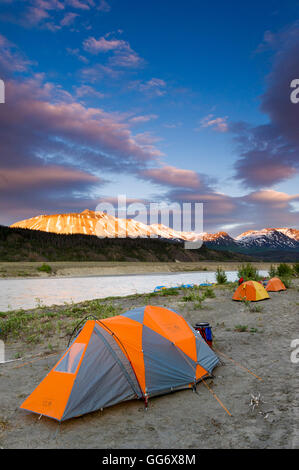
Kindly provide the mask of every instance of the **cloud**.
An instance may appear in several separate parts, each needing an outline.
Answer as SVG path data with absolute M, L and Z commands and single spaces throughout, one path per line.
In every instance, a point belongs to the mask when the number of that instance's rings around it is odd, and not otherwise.
M 118 50 L 130 50 L 130 46 L 127 42 L 123 40 L 113 39 L 109 40 L 104 37 L 97 39 L 93 37 L 90 37 L 83 41 L 83 48 L 87 51 L 93 54 L 97 54 L 101 52 L 106 52 Z
M 111 10 L 109 3 L 105 0 L 27 0 L 25 1 L 19 1 L 14 13 L 6 16 L 6 20 L 19 24 L 26 28 L 37 28 L 46 29 L 53 32 L 57 31 L 64 27 L 70 27 L 76 17 L 83 14 L 93 9 L 103 12 L 108 12 Z M 13 0 L 9 1 L 5 1 L 8 5 L 14 2 L 17 3 L 17 0 Z M 75 9 L 76 13 L 69 11 Z
M 244 196 L 231 196 L 215 190 L 215 182 L 206 175 L 190 170 L 183 169 L 172 166 L 164 166 L 157 168 L 145 169 L 139 172 L 140 177 L 164 189 L 162 194 L 161 190 L 155 197 L 160 201 L 163 194 L 163 201 L 175 202 L 180 204 L 187 203 L 202 203 L 204 210 L 204 230 L 210 232 L 223 231 L 225 226 L 231 235 L 237 235 L 243 231 L 248 230 L 248 225 L 253 229 L 284 226 L 291 227 L 298 227 L 299 213 L 294 207 L 294 203 L 299 202 L 299 194 L 291 195 L 273 190 L 263 190 L 250 192 Z
M 116 54 L 109 59 L 109 63 L 112 67 L 131 68 L 137 68 L 141 67 L 144 63 L 144 59 L 142 59 L 135 51 L 129 50 L 131 51 L 122 51 Z
M 98 10 L 104 12 L 109 12 L 111 10 L 111 6 L 109 4 L 106 0 L 99 0 L 97 7 Z
M 200 175 L 194 171 L 190 170 L 182 169 L 177 168 L 173 166 L 165 166 L 161 168 L 156 168 L 144 170 L 140 172 L 140 176 L 145 178 L 149 180 L 155 184 L 161 184 L 165 186 L 170 186 L 197 189 L 203 184 Z
M 108 33 L 105 38 L 104 36 L 97 39 L 94 37 L 90 37 L 84 40 L 83 45 L 83 49 L 92 54 L 96 55 L 100 53 L 108 53 L 110 52 L 114 54 L 109 58 L 108 65 L 113 68 L 134 68 L 139 67 L 144 64 L 144 60 L 133 50 L 128 42 L 123 40 L 117 39 L 106 39 L 111 35 Z
M 10 168 L 0 167 L 0 188 L 7 193 L 12 192 L 37 189 L 44 190 L 51 190 L 61 188 L 65 188 L 69 186 L 85 184 L 98 184 L 102 182 L 101 178 L 86 172 L 69 167 L 59 165 L 35 166 L 29 166 L 27 165 L 22 168 Z
M 9 41 L 7 38 L 0 34 L 0 47 L 1 51 L 0 58 L 0 70 L 2 79 L 9 74 L 15 72 L 21 73 L 26 72 L 33 63 L 23 56 L 19 50 L 16 45 Z
M 79 60 L 84 63 L 88 63 L 89 62 L 87 58 L 81 54 L 80 49 L 78 48 L 68 48 L 70 47 L 66 48 L 67 53 L 78 58 L 78 60 Z
M 63 3 L 57 0 L 32 0 L 25 11 L 24 18 L 26 19 L 21 19 L 21 23 L 27 26 L 39 26 L 42 22 L 45 28 L 52 29 L 58 29 L 61 27 L 50 22 L 44 22 L 44 20 L 51 19 L 51 13 L 49 12 L 55 11 L 53 12 L 64 10 L 65 7 Z
M 100 64 L 96 64 L 89 67 L 87 67 L 83 68 L 80 72 L 81 76 L 84 81 L 88 81 L 90 83 L 94 83 L 100 81 L 105 78 L 112 79 L 118 79 L 123 73 L 123 72 L 112 67 L 107 65 Z
M 291 202 L 299 200 L 299 194 L 291 195 L 283 192 L 279 192 L 274 190 L 263 190 L 259 191 L 253 192 L 243 198 L 247 201 L 250 202 L 258 203 L 262 205 L 269 205 L 278 209 L 284 209 L 288 207 Z
M 268 188 L 297 174 L 299 170 L 299 134 L 298 130 L 299 114 L 299 105 L 293 104 L 290 99 L 291 89 L 290 84 L 293 79 L 298 77 L 298 65 L 299 33 L 298 22 L 286 31 L 280 34 L 271 72 L 267 78 L 267 88 L 261 99 L 261 109 L 269 118 L 269 123 L 253 127 L 246 123 L 240 123 L 230 124 L 230 129 L 235 135 L 239 157 L 235 164 L 236 176 L 249 188 Z
M 153 78 L 145 82 L 137 81 L 132 82 L 129 84 L 129 88 L 138 90 L 139 91 L 150 95 L 163 96 L 166 92 L 166 87 L 167 85 L 165 81 L 161 79 L 155 78 Z
M 79 15 L 75 13 L 69 12 L 63 18 L 60 23 L 61 26 L 68 26 L 72 24 L 74 22 L 75 18 L 79 16 Z
M 105 112 L 102 108 L 88 107 L 76 101 L 73 96 L 61 87 L 46 81 L 41 73 L 30 78 L 19 80 L 10 79 L 6 81 L 6 94 L 5 113 L 0 114 L 1 163 L 0 170 L 0 199 L 6 202 L 6 209 L 1 202 L 2 211 L 23 214 L 24 207 L 28 208 L 27 217 L 32 216 L 31 210 L 42 212 L 52 210 L 57 211 L 65 203 L 64 211 L 74 203 L 78 208 L 82 207 L 80 199 L 96 203 L 94 196 L 105 183 L 104 172 L 127 173 L 135 174 L 138 169 L 145 168 L 149 162 L 154 162 L 161 154 L 155 143 L 155 137 L 134 135 L 127 114 Z M 91 87 L 81 86 L 76 91 L 81 97 L 98 92 Z M 18 205 L 18 211 L 12 208 Z
M 146 115 L 143 115 L 135 116 L 129 119 L 130 122 L 134 124 L 137 124 L 147 122 L 151 120 L 157 119 L 159 117 L 155 114 L 150 114 Z
M 201 118 L 200 124 L 200 128 L 195 129 L 198 131 L 201 128 L 211 128 L 216 131 L 221 132 L 227 132 L 228 130 L 228 124 L 227 122 L 228 116 L 222 117 L 216 117 L 212 114 L 210 114 L 202 119 Z
M 75 87 L 75 92 L 77 97 L 81 98 L 87 96 L 91 96 L 102 99 L 102 98 L 106 97 L 104 96 L 106 95 L 96 90 L 92 87 L 88 85 L 82 85 L 79 87 Z
M 89 10 L 90 8 L 90 2 L 83 1 L 77 0 L 67 0 L 67 3 L 74 8 L 84 10 Z

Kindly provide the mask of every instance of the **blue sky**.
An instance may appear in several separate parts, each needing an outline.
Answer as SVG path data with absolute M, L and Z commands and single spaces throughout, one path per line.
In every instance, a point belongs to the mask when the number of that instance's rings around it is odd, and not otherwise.
M 6 102 L 0 109 L 3 136 L 0 173 L 3 183 L 0 222 L 6 224 L 42 213 L 53 213 L 94 209 L 100 200 L 115 198 L 120 193 L 137 200 L 199 201 L 205 204 L 205 231 L 221 230 L 223 226 L 235 226 L 235 233 L 252 228 L 262 228 L 266 225 L 299 227 L 298 216 L 298 144 L 295 127 L 299 108 L 289 102 L 289 80 L 299 75 L 299 63 L 293 51 L 298 52 L 298 29 L 299 3 L 295 1 L 242 2 L 158 1 L 143 2 L 132 0 L 2 0 L 0 19 L 0 76 L 7 84 Z M 279 101 L 273 92 L 279 89 L 285 102 Z

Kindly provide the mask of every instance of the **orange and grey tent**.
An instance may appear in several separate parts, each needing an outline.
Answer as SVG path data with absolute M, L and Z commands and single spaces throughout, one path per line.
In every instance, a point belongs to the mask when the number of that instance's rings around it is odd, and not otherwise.
M 120 402 L 136 398 L 143 398 L 146 404 L 149 397 L 185 388 L 192 388 L 202 379 L 211 376 L 213 368 L 218 364 L 219 359 L 202 338 L 187 322 L 181 315 L 166 308 L 148 305 L 130 311 L 120 315 L 102 320 L 88 320 L 74 341 L 54 367 L 21 406 L 21 408 L 62 421 L 113 405 Z
M 243 300 L 254 301 L 258 301 L 270 298 L 266 290 L 263 286 L 263 285 L 258 282 L 254 281 L 247 281 L 245 282 L 244 282 L 238 287 L 233 296 L 233 300 L 241 301 Z
M 269 280 L 266 286 L 266 290 L 269 292 L 276 292 L 286 290 L 286 288 L 284 284 L 279 278 L 275 277 Z

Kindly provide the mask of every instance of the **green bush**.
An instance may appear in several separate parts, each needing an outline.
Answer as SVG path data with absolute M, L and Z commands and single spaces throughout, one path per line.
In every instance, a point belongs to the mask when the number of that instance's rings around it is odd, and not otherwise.
M 204 290 L 203 294 L 203 298 L 215 298 L 215 294 L 214 290 L 210 287 L 206 287 Z
M 283 283 L 287 289 L 291 287 L 292 285 L 292 281 L 290 277 L 282 277 L 280 278 Z
M 236 330 L 234 331 L 241 332 L 247 332 L 248 330 L 248 326 L 246 325 L 235 325 L 234 329 Z
M 52 270 L 51 266 L 44 263 L 42 263 L 44 264 L 36 269 L 41 272 L 45 272 L 50 273 Z
M 227 277 L 225 272 L 221 267 L 217 267 L 216 275 L 216 279 L 218 284 L 223 284 L 227 283 Z
M 291 266 L 285 263 L 280 263 L 277 269 L 277 275 L 280 277 L 291 277 L 293 273 L 293 270 Z
M 256 280 L 256 281 L 260 280 L 260 275 L 259 277 L 257 268 L 250 263 L 240 265 L 238 271 L 238 276 L 239 278 L 243 277 L 244 281 L 252 280 Z
M 297 264 L 293 264 L 293 272 L 295 276 L 299 277 L 299 263 L 295 263 Z
M 163 296 L 172 296 L 170 295 L 178 296 L 179 294 L 179 292 L 177 288 L 173 288 L 169 287 L 171 288 L 167 288 L 160 291 L 158 293 Z
M 275 266 L 271 264 L 269 271 L 269 277 L 272 278 L 277 276 L 277 270 Z

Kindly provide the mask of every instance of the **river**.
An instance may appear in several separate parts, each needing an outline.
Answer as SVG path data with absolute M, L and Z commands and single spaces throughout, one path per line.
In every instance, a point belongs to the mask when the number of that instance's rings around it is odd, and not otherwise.
M 19 309 L 30 309 L 40 305 L 48 306 L 55 305 L 59 305 L 72 302 L 76 303 L 82 301 L 108 297 L 113 296 L 126 296 L 131 294 L 152 292 L 156 286 L 162 285 L 168 287 L 172 287 L 184 284 L 191 284 L 212 283 L 216 282 L 216 276 L 215 272 L 178 272 L 176 273 L 168 273 L 140 275 L 98 276 L 64 278 L 4 279 L 0 279 L 0 311 L 5 311 Z M 226 271 L 228 281 L 235 281 L 237 278 L 237 271 Z M 259 271 L 260 276 L 268 276 L 267 271 Z

